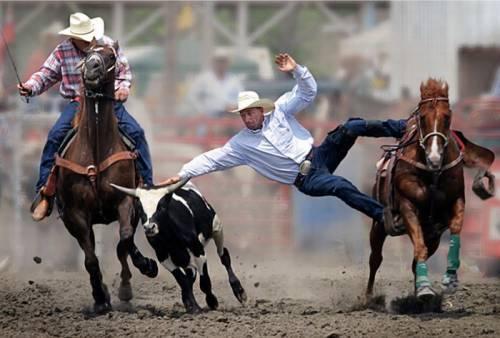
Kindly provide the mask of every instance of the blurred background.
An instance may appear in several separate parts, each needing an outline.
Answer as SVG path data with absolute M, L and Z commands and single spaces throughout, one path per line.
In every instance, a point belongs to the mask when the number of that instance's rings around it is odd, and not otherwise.
M 131 1 L 15 2 L 0 2 L 0 27 L 24 82 L 39 67 L 62 38 L 55 33 L 67 26 L 70 13 L 81 11 L 92 17 L 101 16 L 105 22 L 105 34 L 118 41 L 130 63 L 134 77 L 131 96 L 126 104 L 128 111 L 143 125 L 153 156 L 155 180 L 159 181 L 176 173 L 183 164 L 199 153 L 223 144 L 243 126 L 239 117 L 224 112 L 235 104 L 238 90 L 255 90 L 263 97 L 275 99 L 292 88 L 295 80 L 275 70 L 273 60 L 275 53 L 288 52 L 301 64 L 309 68 L 318 81 L 319 91 L 316 101 L 298 116 L 319 144 L 330 130 L 349 117 L 380 118 L 406 118 L 418 103 L 420 83 L 430 77 L 441 78 L 449 82 L 454 128 L 462 130 L 471 139 L 498 152 L 500 143 L 500 2 L 393 1 L 253 1 L 173 2 Z M 348 264 L 367 264 L 370 221 L 334 198 L 314 198 L 303 195 L 294 188 L 267 181 L 248 168 L 241 167 L 195 179 L 196 183 L 219 213 L 225 225 L 227 245 L 243 255 L 253 253 L 277 254 L 318 252 L 339 256 Z M 58 92 L 58 87 L 25 103 L 15 89 L 17 81 L 4 44 L 0 43 L 0 256 L 10 258 L 17 270 L 30 265 L 34 256 L 44 257 L 47 267 L 58 270 L 84 269 L 78 244 L 66 231 L 56 212 L 39 225 L 31 221 L 29 207 L 34 191 L 41 151 L 48 132 L 64 103 Z M 484 202 L 472 194 L 468 174 L 466 217 L 463 235 L 464 268 L 488 273 L 500 259 L 500 201 L 497 197 Z M 395 141 L 366 139 L 358 142 L 337 172 L 347 177 L 368 194 L 375 180 L 375 164 L 381 155 L 380 145 Z M 408 270 L 413 248 L 406 237 L 390 238 L 386 252 Z M 108 253 L 113 261 L 118 235 L 116 224 L 106 227 L 97 225 L 98 254 Z M 434 264 L 445 266 L 447 245 L 443 245 Z M 140 229 L 136 238 L 145 247 L 144 237 Z M 500 166 L 495 162 L 493 171 L 500 178 Z

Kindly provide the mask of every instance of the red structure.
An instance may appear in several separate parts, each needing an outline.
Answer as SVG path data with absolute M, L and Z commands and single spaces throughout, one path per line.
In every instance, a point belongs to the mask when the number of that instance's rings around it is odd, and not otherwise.
M 468 173 L 466 185 L 466 199 L 467 203 L 463 233 L 464 240 L 463 245 L 464 253 L 475 258 L 481 270 L 487 274 L 498 273 L 500 269 L 500 195 L 499 191 L 500 181 L 500 99 L 490 98 L 479 98 L 460 101 L 454 108 L 454 128 L 463 130 L 466 136 L 472 140 L 494 151 L 496 155 L 496 160 L 493 164 L 491 170 L 496 177 L 497 194 L 491 199 L 484 201 L 475 196 L 470 188 L 472 184 L 472 173 Z

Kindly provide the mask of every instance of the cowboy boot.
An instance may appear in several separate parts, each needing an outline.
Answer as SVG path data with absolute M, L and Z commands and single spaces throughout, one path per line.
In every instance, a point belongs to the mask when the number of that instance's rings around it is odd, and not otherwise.
M 50 215 L 53 201 L 53 197 L 48 197 L 43 194 L 43 187 L 36 195 L 34 200 L 31 206 L 30 210 L 32 213 L 32 219 L 37 222 L 41 221 L 46 217 Z

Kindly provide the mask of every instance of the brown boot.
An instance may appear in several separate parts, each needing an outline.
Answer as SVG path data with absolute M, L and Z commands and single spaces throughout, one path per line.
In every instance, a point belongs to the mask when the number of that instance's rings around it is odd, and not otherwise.
M 40 201 L 37 206 L 36 206 L 32 212 L 32 219 L 37 222 L 43 220 L 48 214 L 50 204 L 47 198 L 43 197 L 42 197 Z

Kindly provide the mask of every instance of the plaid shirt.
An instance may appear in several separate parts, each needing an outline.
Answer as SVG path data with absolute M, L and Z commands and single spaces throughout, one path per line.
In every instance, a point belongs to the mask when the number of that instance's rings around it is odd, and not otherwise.
M 40 95 L 61 80 L 60 93 L 64 98 L 72 99 L 79 96 L 79 91 L 81 84 L 81 70 L 76 68 L 78 62 L 85 58 L 86 54 L 75 47 L 70 39 L 66 39 L 58 45 L 44 63 L 38 72 L 34 73 L 25 84 L 31 88 L 33 96 Z M 116 81 L 115 79 L 115 88 L 125 88 L 129 89 L 131 85 L 132 74 L 127 60 L 119 48 L 118 50 L 117 63 L 115 70 Z M 112 46 L 113 40 L 105 35 L 102 40 L 104 44 Z

